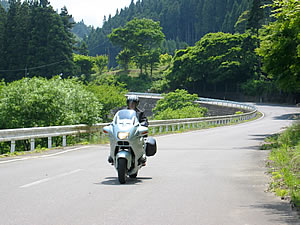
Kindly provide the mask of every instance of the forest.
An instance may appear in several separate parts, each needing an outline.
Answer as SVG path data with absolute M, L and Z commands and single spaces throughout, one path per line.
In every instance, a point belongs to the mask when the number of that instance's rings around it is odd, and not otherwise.
M 280 102 L 288 101 L 294 103 L 299 101 L 299 2 L 295 0 L 284 1 L 254 0 L 201 1 L 189 0 L 154 0 L 132 1 L 130 5 L 103 20 L 103 27 L 99 28 L 87 27 L 82 20 L 77 25 L 65 7 L 58 14 L 47 0 L 30 0 L 26 1 L 14 0 L 1 0 L 0 15 L 0 78 L 9 83 L 22 78 L 39 76 L 49 78 L 58 75 L 63 78 L 76 77 L 85 83 L 94 82 L 105 84 L 122 85 L 130 91 L 149 91 L 163 93 L 175 90 L 179 88 L 203 96 L 237 100 L 269 101 Z M 123 38 L 121 34 L 126 31 L 130 36 Z
M 103 18 L 103 27 L 92 30 L 90 35 L 85 40 L 88 46 L 91 55 L 103 54 L 107 54 L 111 55 L 110 60 L 114 66 L 116 65 L 114 59 L 118 51 L 107 39 L 107 35 L 111 33 L 112 29 L 123 26 L 129 21 L 135 18 L 148 18 L 159 22 L 166 37 L 166 40 L 162 49 L 164 53 L 174 54 L 174 51 L 184 47 L 184 43 L 191 45 L 200 40 L 201 37 L 210 32 L 226 32 L 235 33 L 235 25 L 240 15 L 249 8 L 249 0 L 142 0 L 138 0 L 135 4 L 133 0 L 129 7 L 116 11 L 116 15 Z M 176 41 L 175 48 L 169 47 L 171 41 Z

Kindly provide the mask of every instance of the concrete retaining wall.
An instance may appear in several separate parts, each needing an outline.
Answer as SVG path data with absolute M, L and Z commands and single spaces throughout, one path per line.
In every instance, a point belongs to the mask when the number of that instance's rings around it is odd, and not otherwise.
M 201 107 L 204 107 L 208 109 L 208 115 L 206 116 L 215 116 L 232 115 L 234 114 L 238 111 L 247 112 L 247 111 L 235 108 L 229 107 L 220 106 L 208 104 L 206 104 L 200 103 Z M 140 97 L 140 103 L 139 108 L 144 111 L 146 116 L 149 117 L 153 115 L 152 110 L 155 107 L 158 100 L 159 99 L 155 99 L 147 98 Z

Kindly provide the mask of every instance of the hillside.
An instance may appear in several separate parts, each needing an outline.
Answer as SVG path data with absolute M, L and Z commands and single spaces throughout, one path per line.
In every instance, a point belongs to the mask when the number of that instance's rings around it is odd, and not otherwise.
M 135 4 L 133 0 L 129 6 L 119 11 L 117 10 L 115 15 L 104 19 L 104 23 L 102 28 L 94 29 L 86 40 L 91 55 L 103 54 L 107 54 L 111 55 L 111 60 L 114 60 L 117 50 L 112 46 L 107 38 L 107 36 L 113 29 L 124 25 L 129 21 L 136 17 L 153 19 L 155 21 L 160 21 L 160 24 L 163 28 L 163 32 L 166 36 L 166 40 L 173 40 L 177 42 L 185 42 L 193 46 L 201 37 L 210 32 L 220 32 L 218 31 L 233 33 L 234 31 L 234 26 L 239 17 L 249 6 L 249 0 L 138 0 Z
M 83 39 L 89 35 L 93 28 L 91 27 L 93 26 L 88 26 L 84 23 L 83 19 L 82 21 L 75 23 L 76 22 L 74 21 L 75 24 L 74 25 L 71 31 L 79 38 L 82 40 Z

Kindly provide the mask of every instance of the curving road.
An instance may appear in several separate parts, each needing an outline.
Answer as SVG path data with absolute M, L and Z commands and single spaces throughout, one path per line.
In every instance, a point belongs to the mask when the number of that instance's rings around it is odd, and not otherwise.
M 258 147 L 265 137 L 282 129 L 293 122 L 291 114 L 300 113 L 299 108 L 270 105 L 258 105 L 259 110 L 265 114 L 265 118 L 252 122 L 238 125 L 157 137 L 159 152 L 155 157 L 148 159 L 148 165 L 140 171 L 138 179 L 130 179 L 126 185 L 119 185 L 116 178 L 116 171 L 106 162 L 109 149 L 108 145 L 99 145 L 69 148 L 66 152 L 52 151 L 44 155 L 24 156 L 16 158 L 0 160 L 0 225 L 139 225 L 143 224 L 152 225 L 272 225 L 300 224 L 297 214 L 291 211 L 288 203 L 279 199 L 272 194 L 265 192 L 269 180 L 266 174 L 265 160 L 269 151 L 261 151 Z

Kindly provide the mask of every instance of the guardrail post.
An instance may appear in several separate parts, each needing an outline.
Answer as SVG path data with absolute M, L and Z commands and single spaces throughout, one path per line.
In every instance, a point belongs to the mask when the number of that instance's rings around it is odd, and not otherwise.
M 160 125 L 159 132 L 162 133 L 163 127 L 161 126 Z
M 48 149 L 51 149 L 52 147 L 52 137 L 48 137 Z
M 153 132 L 152 130 L 153 135 L 155 135 L 155 131 L 156 127 L 153 127 Z
M 195 128 L 195 123 L 193 123 L 193 128 Z
M 180 130 L 180 124 L 177 125 L 178 131 Z
M 31 151 L 34 151 L 35 149 L 35 139 L 33 138 L 31 138 Z
M 65 147 L 67 146 L 67 143 L 66 136 L 63 136 L 63 138 L 62 143 L 63 141 L 62 146 Z
M 169 126 L 167 124 L 166 126 L 166 132 L 170 131 L 169 130 Z
M 190 123 L 188 123 L 188 129 L 190 129 Z
M 11 151 L 9 152 L 14 153 L 15 151 L 15 141 L 11 141 Z
M 173 123 L 172 128 L 172 132 L 176 131 L 175 130 L 175 125 Z
M 102 136 L 103 134 L 101 130 L 99 133 L 99 138 L 101 142 L 103 138 Z

